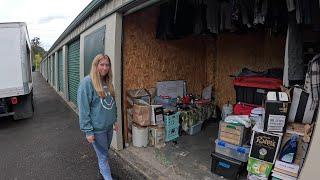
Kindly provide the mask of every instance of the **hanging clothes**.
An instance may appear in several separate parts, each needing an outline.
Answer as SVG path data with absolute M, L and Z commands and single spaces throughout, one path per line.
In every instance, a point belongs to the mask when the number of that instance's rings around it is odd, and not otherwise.
M 240 0 L 233 0 L 232 3 L 232 11 L 231 18 L 233 22 L 238 23 L 236 22 L 240 21 L 241 17 L 241 9 Z
M 253 26 L 254 12 L 254 8 L 255 0 L 240 0 L 240 4 L 242 19 L 242 23 L 248 27 L 249 28 L 251 28 Z
M 271 33 L 276 34 L 280 32 L 286 32 L 287 28 L 288 17 L 287 6 L 286 2 L 282 0 L 278 1 L 269 1 L 269 9 L 265 22 L 265 26 L 271 29 Z
M 158 22 L 156 36 L 157 39 L 163 39 L 161 40 L 171 39 L 175 39 L 174 29 L 174 25 L 175 7 L 175 3 L 172 1 L 170 1 L 166 3 L 160 5 L 160 13 L 158 18 Z
M 193 33 L 193 23 L 194 13 L 193 15 L 194 10 L 194 6 L 187 1 L 185 0 L 175 0 L 175 8 L 174 27 L 175 34 L 177 38 L 182 38 Z
M 254 22 L 252 23 L 257 24 L 264 24 L 265 22 L 266 17 L 268 12 L 268 0 L 255 0 L 254 13 Z
M 285 69 L 284 73 L 285 73 L 284 77 L 285 85 L 287 85 L 288 86 L 290 81 L 299 81 L 304 80 L 304 73 L 303 52 L 303 29 L 302 25 L 296 24 L 288 24 L 287 37 L 286 41 L 285 56 Z
M 159 14 L 157 30 L 156 37 L 159 39 L 180 39 L 192 33 L 193 31 L 193 22 L 192 18 L 194 17 L 193 12 L 193 7 L 188 1 L 180 0 L 172 0 L 160 5 L 160 14 Z
M 291 12 L 295 10 L 295 0 L 286 0 L 288 12 Z
M 303 23 L 303 8 L 302 1 L 305 1 L 303 0 L 297 0 L 295 1 L 296 3 L 296 9 L 295 11 L 297 24 L 299 24 Z
M 305 24 L 309 24 L 307 25 L 311 24 L 312 17 L 310 16 L 312 16 L 311 13 L 311 0 L 302 0 L 302 6 L 303 22 Z
M 287 9 L 290 15 L 295 16 L 296 23 L 299 24 L 303 23 L 303 10 L 304 4 L 303 6 L 303 1 L 306 1 L 304 0 L 286 0 L 287 5 Z
M 242 19 L 241 4 L 240 0 L 233 0 L 232 3 L 232 7 L 231 22 L 236 31 L 245 32 L 247 29 L 247 27 L 244 23 L 243 25 Z
M 232 5 L 231 0 L 221 0 L 220 5 L 220 31 L 229 31 L 233 29 L 233 27 L 231 23 L 232 9 Z
M 307 74 L 306 72 L 305 87 L 306 91 L 311 94 L 312 100 L 312 107 L 310 108 L 315 109 L 319 105 L 320 89 L 320 54 L 318 54 L 309 62 L 308 67 Z
M 219 16 L 220 12 L 219 5 L 219 1 L 217 0 L 207 0 L 206 2 L 207 6 L 206 11 L 207 27 L 210 32 L 213 33 L 217 34 L 219 31 Z
M 196 34 L 201 34 L 206 33 L 207 29 L 207 0 L 194 0 L 193 4 L 194 6 L 194 23 L 193 32 Z
M 316 31 L 320 31 L 320 4 L 319 0 L 310 0 L 311 2 L 311 23 L 313 27 L 313 30 Z

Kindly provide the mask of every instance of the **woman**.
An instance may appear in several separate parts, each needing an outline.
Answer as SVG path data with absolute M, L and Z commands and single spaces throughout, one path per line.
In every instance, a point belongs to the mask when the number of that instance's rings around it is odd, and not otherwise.
M 85 132 L 87 141 L 92 145 L 96 153 L 98 160 L 100 172 L 105 180 L 112 180 L 110 168 L 108 162 L 108 152 L 112 140 L 113 130 L 113 124 L 115 124 L 116 131 L 118 131 L 118 125 L 116 122 L 116 111 L 115 94 L 112 82 L 112 74 L 110 58 L 106 55 L 99 54 L 93 59 L 90 75 L 86 76 L 81 82 L 78 91 L 77 99 L 78 103 L 79 113 L 80 129 Z

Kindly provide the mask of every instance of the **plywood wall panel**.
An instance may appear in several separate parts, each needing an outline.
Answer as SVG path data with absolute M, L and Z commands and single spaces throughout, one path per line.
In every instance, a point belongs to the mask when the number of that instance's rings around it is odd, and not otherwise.
M 156 81 L 171 80 L 187 80 L 188 91 L 194 93 L 201 93 L 202 87 L 206 86 L 206 71 L 205 44 L 201 38 L 193 37 L 189 37 L 179 40 L 171 40 L 166 41 L 156 39 L 156 31 L 158 12 L 158 8 L 154 7 L 125 17 L 124 24 L 124 44 L 123 48 L 124 70 L 124 84 L 125 90 L 131 89 L 155 87 Z
M 135 13 L 125 17 L 123 26 L 124 30 L 123 61 L 124 59 L 124 90 L 140 88 L 146 88 L 155 87 L 156 81 L 169 80 L 187 80 L 189 92 L 200 94 L 203 87 L 209 85 L 213 85 L 219 107 L 228 101 L 235 103 L 235 93 L 231 78 L 228 76 L 236 73 L 245 67 L 258 71 L 262 71 L 274 67 L 283 67 L 283 61 L 285 42 L 285 36 L 273 37 L 264 32 L 249 33 L 240 35 L 228 33 L 220 34 L 215 38 L 211 37 L 207 37 L 191 36 L 180 40 L 168 41 L 159 40 L 155 38 L 156 33 L 157 19 L 159 12 L 158 7 L 152 7 L 140 12 Z
M 205 42 L 206 48 L 205 54 L 206 64 L 205 63 L 206 73 L 207 85 L 212 85 L 213 89 L 215 89 L 216 68 L 217 59 L 216 44 L 216 38 L 208 37 L 207 38 L 203 40 Z
M 216 87 L 216 95 L 218 100 L 218 104 L 221 108 L 221 106 L 229 101 L 235 104 L 235 91 L 232 82 L 233 78 L 229 77 L 229 75 L 232 75 L 240 71 L 242 68 L 246 67 L 250 69 L 258 71 L 262 71 L 271 68 L 283 68 L 283 62 L 285 43 L 285 36 L 274 37 L 270 37 L 265 33 L 261 32 L 259 33 L 251 33 L 246 35 L 226 34 L 219 35 L 217 39 L 217 54 L 216 75 L 216 79 L 215 83 Z

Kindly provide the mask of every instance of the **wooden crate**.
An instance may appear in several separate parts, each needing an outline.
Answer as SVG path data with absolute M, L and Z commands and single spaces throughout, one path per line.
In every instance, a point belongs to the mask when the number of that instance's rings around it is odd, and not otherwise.
M 242 125 L 237 125 L 228 123 L 223 121 L 220 121 L 219 128 L 219 132 L 218 137 L 219 139 L 227 142 L 232 144 L 241 146 L 248 140 L 249 136 L 249 132 L 248 128 L 244 128 L 246 127 Z

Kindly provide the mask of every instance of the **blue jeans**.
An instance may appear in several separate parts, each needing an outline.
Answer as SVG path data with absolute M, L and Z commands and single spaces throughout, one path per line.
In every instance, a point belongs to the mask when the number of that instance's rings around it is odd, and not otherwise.
M 111 129 L 104 132 L 94 134 L 95 138 L 95 140 L 92 144 L 97 156 L 100 172 L 105 180 L 112 180 L 111 172 L 110 167 L 108 161 L 108 150 L 109 150 L 112 139 L 113 134 L 113 130 L 111 127 Z

